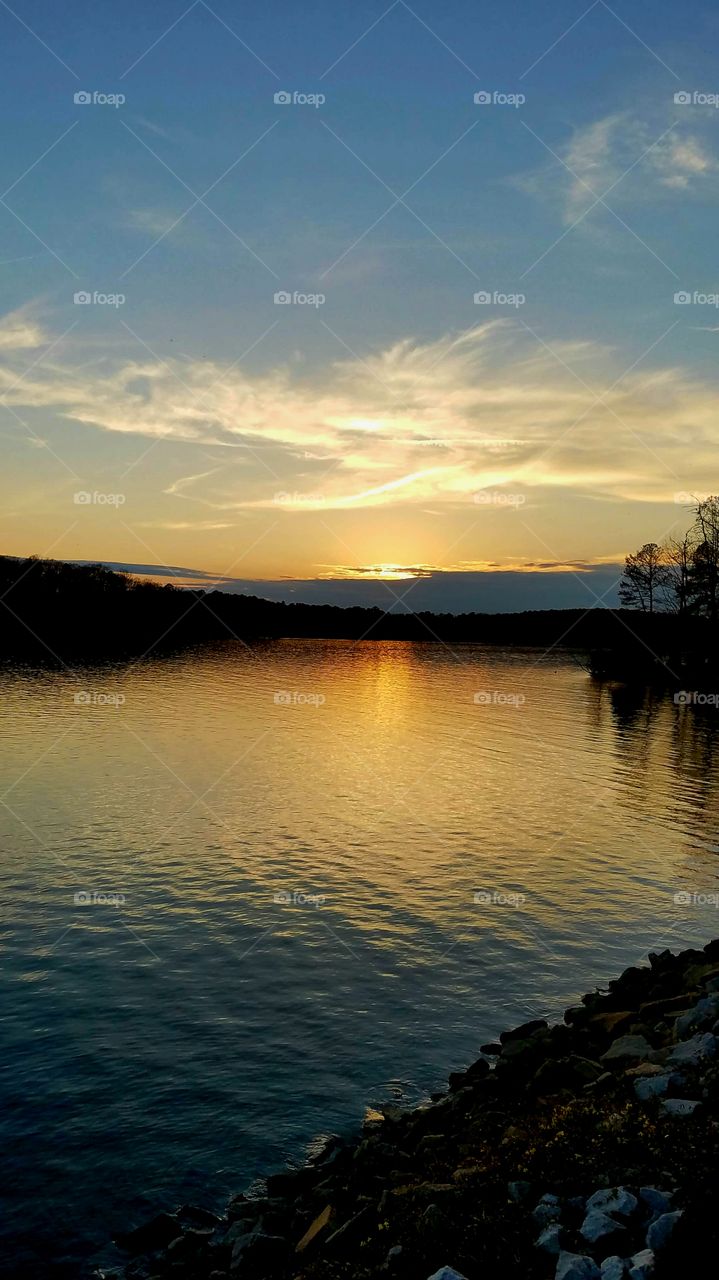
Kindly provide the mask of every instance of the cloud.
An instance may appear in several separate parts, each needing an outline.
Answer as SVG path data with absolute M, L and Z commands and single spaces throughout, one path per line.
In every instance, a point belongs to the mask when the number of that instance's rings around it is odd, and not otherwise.
M 32 309 L 28 307 L 23 307 L 0 318 L 0 351 L 11 352 L 37 348 L 51 341 L 41 326 L 32 316 Z
M 667 503 L 676 491 L 695 489 L 716 466 L 716 387 L 676 367 L 642 365 L 623 374 L 628 359 L 593 341 L 541 342 L 521 322 L 493 321 L 425 343 L 407 337 L 362 358 L 340 359 L 312 372 L 292 364 L 260 372 L 189 357 L 126 359 L 112 349 L 105 362 L 80 369 L 63 363 L 55 351 L 26 374 L 19 352 L 8 342 L 0 360 L 0 393 L 17 409 L 33 408 L 96 431 L 204 447 L 221 447 L 222 464 L 176 472 L 163 485 L 166 496 L 203 507 L 204 519 L 222 522 L 274 505 L 283 519 L 301 519 L 303 512 L 363 509 L 387 505 L 436 509 L 471 505 L 479 492 L 531 495 L 541 504 L 553 493 Z M 513 519 L 512 506 L 477 498 L 476 519 Z M 0 332 L 15 332 L 15 344 L 36 340 L 15 317 L 7 317 Z
M 534 193 L 561 203 L 562 218 L 566 225 L 574 225 L 607 192 L 607 202 L 656 199 L 661 191 L 699 191 L 708 178 L 717 173 L 717 162 L 697 132 L 685 121 L 648 121 L 626 111 L 611 114 L 589 124 L 576 128 L 565 146 L 553 146 L 559 160 L 550 159 L 539 171 L 522 179 L 520 185 Z

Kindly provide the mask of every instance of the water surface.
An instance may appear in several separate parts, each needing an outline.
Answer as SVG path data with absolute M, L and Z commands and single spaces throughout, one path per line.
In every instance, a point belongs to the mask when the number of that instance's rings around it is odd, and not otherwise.
M 215 1207 L 260 1174 L 299 1158 L 316 1134 L 352 1129 L 367 1105 L 393 1096 L 414 1103 L 478 1055 L 479 1045 L 516 1020 L 558 1013 L 577 996 L 656 948 L 702 944 L 719 931 L 709 895 L 718 891 L 719 772 L 713 714 L 596 685 L 573 657 L 401 643 L 284 641 L 247 649 L 239 643 L 112 670 L 0 672 L 2 778 L 2 1041 L 0 1088 L 6 1275 L 72 1277 L 112 1233 L 185 1199 Z

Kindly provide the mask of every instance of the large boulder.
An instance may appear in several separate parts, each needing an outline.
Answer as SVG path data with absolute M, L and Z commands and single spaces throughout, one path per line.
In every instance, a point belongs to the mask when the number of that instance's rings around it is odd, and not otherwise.
M 691 1039 L 681 1042 L 674 1047 L 669 1055 L 668 1062 L 673 1065 L 698 1066 L 715 1058 L 717 1054 L 718 1044 L 717 1038 L 711 1033 L 696 1034 Z
M 587 1211 L 599 1210 L 606 1214 L 617 1215 L 627 1218 L 634 1214 L 638 1207 L 639 1202 L 636 1196 L 626 1188 L 621 1186 L 600 1189 L 588 1198 L 585 1206 Z
M 656 1219 L 650 1226 L 647 1233 L 647 1245 L 653 1252 L 658 1253 L 667 1245 L 672 1234 L 683 1213 L 682 1209 L 665 1213 Z
M 645 1060 L 652 1051 L 652 1046 L 643 1035 L 634 1034 L 621 1036 L 615 1040 L 601 1057 L 600 1061 L 604 1063 L 619 1064 L 626 1062 Z
M 626 1228 L 600 1209 L 592 1208 L 586 1215 L 580 1229 L 581 1236 L 592 1246 L 606 1245 L 609 1241 L 618 1246 L 622 1236 L 626 1234 Z
M 601 1280 L 601 1273 L 595 1261 L 590 1256 L 562 1252 L 559 1257 L 555 1274 L 555 1280 Z

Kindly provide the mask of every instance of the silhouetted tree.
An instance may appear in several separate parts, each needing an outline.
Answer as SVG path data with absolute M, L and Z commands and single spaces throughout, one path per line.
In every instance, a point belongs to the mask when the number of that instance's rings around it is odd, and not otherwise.
M 653 614 L 669 582 L 669 572 L 661 549 L 656 543 L 646 543 L 637 552 L 626 557 L 624 574 L 619 587 L 619 597 L 622 604 L 630 608 L 637 608 Z

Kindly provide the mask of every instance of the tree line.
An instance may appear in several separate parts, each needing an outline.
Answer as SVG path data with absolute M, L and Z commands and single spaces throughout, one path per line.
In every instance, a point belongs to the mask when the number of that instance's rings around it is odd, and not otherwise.
M 650 541 L 626 557 L 624 572 L 619 589 L 619 598 L 624 607 L 650 614 L 669 612 L 684 618 L 693 617 L 707 619 L 715 625 L 719 614 L 719 496 L 709 496 L 696 503 L 692 525 L 681 538 L 669 537 L 662 545 Z

